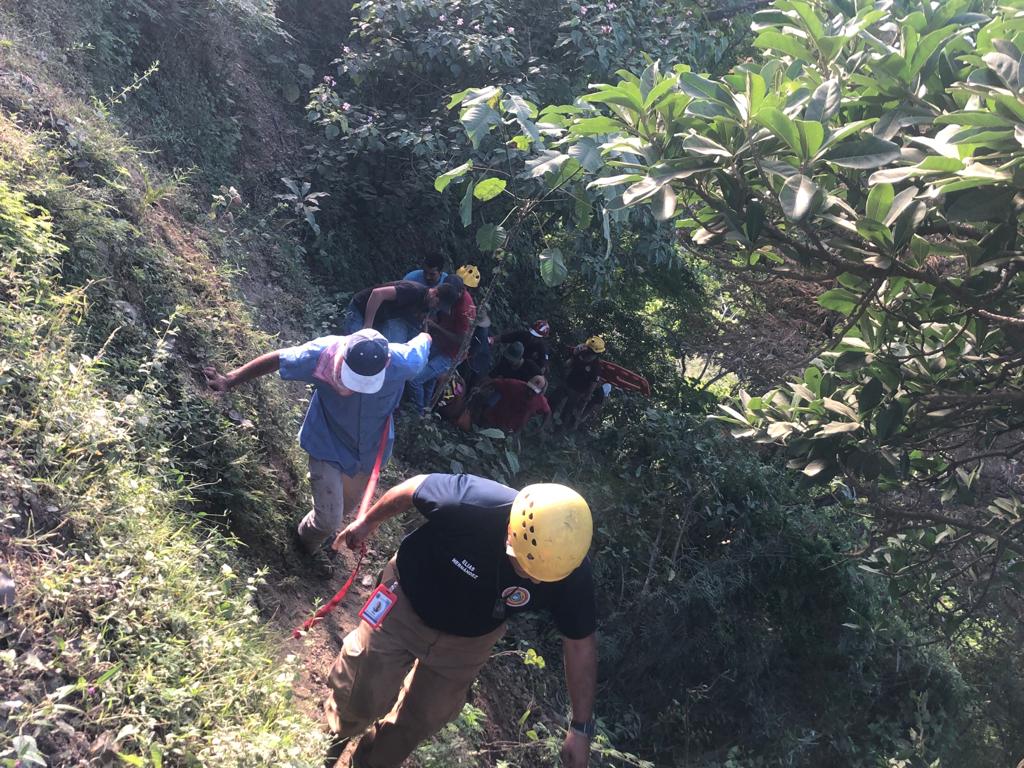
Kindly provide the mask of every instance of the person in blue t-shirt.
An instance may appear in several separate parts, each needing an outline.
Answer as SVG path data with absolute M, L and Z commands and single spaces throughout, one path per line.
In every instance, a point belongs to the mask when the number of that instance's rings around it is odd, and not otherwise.
M 439 286 L 449 274 L 443 271 L 444 257 L 440 253 L 430 252 L 423 258 L 422 268 L 411 271 L 404 276 L 402 280 L 415 282 L 430 287 Z
M 259 377 L 278 371 L 282 379 L 304 381 L 315 386 L 299 435 L 300 446 L 308 453 L 313 509 L 299 522 L 298 535 L 303 549 L 313 556 L 320 571 L 327 575 L 331 569 L 321 546 L 339 530 L 346 512 L 355 514 L 372 470 L 385 428 L 388 432 L 382 464 L 390 457 L 395 432 L 389 418 L 399 405 L 405 384 L 419 374 L 429 358 L 431 338 L 427 333 L 418 334 L 406 344 L 389 343 L 377 330 L 363 329 L 348 336 L 324 336 L 298 346 L 271 351 L 224 375 L 212 367 L 203 368 L 210 388 L 221 393 Z

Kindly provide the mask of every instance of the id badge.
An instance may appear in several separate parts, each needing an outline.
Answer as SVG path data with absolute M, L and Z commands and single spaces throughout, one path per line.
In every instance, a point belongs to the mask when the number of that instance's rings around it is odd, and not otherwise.
M 381 582 L 371 594 L 358 615 L 373 628 L 378 629 L 397 601 L 398 597 Z

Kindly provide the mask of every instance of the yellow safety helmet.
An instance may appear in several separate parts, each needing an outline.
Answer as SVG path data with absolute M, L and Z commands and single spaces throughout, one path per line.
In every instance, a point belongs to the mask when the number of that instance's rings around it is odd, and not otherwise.
M 599 354 L 604 352 L 606 348 L 606 344 L 602 337 L 598 336 L 592 336 L 586 340 L 585 345 L 587 347 L 594 352 Z
M 581 564 L 589 549 L 592 540 L 593 524 L 588 503 L 575 491 L 561 484 L 543 483 L 530 485 L 522 489 L 513 502 L 509 526 L 512 552 L 518 564 L 529 577 L 542 582 L 554 582 L 564 579 Z
M 481 275 L 477 266 L 473 265 L 463 265 L 456 270 L 456 274 L 463 282 L 466 287 L 474 288 L 479 286 L 481 279 Z

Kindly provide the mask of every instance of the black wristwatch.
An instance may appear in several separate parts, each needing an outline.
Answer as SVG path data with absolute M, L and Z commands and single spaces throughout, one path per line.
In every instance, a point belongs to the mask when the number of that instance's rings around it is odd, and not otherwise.
M 591 739 L 593 738 L 596 732 L 596 722 L 594 717 L 585 722 L 581 722 L 570 719 L 569 724 L 569 728 L 586 736 Z

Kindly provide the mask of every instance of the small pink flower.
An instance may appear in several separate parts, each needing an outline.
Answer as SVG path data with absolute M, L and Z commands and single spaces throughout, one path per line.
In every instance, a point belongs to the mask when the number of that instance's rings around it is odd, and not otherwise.
M 612 27 L 609 25 L 603 25 L 602 24 L 601 29 L 602 34 L 610 34 L 612 31 Z
M 585 15 L 587 14 L 589 10 L 588 6 L 584 5 L 580 5 L 580 13 L 581 15 Z
M 343 53 L 346 54 L 350 54 L 352 49 L 348 46 L 344 46 L 343 49 Z
M 441 14 L 438 18 L 439 23 L 440 22 L 445 22 L 447 18 L 445 14 Z
M 608 11 L 612 11 L 616 9 L 617 5 L 613 2 L 609 2 L 607 5 L 607 9 Z
M 464 21 L 462 17 L 458 17 L 457 19 L 456 17 L 456 26 L 460 27 L 464 25 Z
M 342 110 L 348 112 L 351 108 L 351 104 L 347 102 L 344 102 L 341 106 Z
M 516 29 L 512 26 L 508 26 L 510 27 L 507 27 L 507 33 L 510 34 L 514 34 L 515 30 Z

